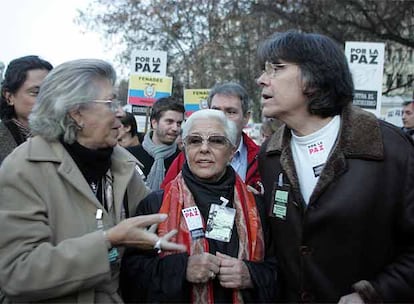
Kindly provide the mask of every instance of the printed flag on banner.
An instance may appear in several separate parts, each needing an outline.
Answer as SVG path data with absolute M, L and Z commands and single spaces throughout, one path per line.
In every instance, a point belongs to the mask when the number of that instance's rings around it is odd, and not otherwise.
M 209 89 L 187 89 L 185 90 L 184 91 L 184 103 L 186 114 L 187 118 L 188 117 L 194 112 L 201 109 L 206 109 L 208 108 L 207 99 L 209 93 Z
M 141 74 L 131 74 L 129 80 L 128 100 L 128 104 L 136 105 L 151 106 L 157 99 L 170 96 L 172 91 L 172 77 L 165 77 L 149 75 Z

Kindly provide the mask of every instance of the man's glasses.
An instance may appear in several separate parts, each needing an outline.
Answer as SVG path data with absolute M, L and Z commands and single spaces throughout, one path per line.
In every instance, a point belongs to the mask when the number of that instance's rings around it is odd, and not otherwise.
M 219 135 L 212 135 L 205 137 L 198 135 L 189 135 L 185 137 L 184 142 L 185 145 L 191 148 L 200 147 L 203 143 L 207 143 L 207 145 L 213 148 L 222 148 L 230 144 L 230 142 L 225 136 Z
M 109 109 L 114 113 L 116 113 L 121 106 L 121 102 L 118 100 L 94 100 L 91 102 L 98 103 L 106 104 Z
M 265 73 L 268 77 L 272 78 L 275 77 L 278 72 L 279 71 L 289 64 L 285 63 L 272 63 L 268 61 L 265 62 L 264 71 L 263 69 L 262 74 Z

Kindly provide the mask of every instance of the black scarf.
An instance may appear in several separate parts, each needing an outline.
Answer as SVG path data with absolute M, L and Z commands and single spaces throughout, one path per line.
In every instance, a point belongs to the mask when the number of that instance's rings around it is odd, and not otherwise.
M 194 198 L 195 202 L 204 218 L 207 218 L 211 202 L 212 203 L 220 203 L 221 205 L 220 197 L 223 197 L 229 200 L 228 207 L 232 207 L 233 203 L 235 180 L 235 174 L 234 170 L 231 166 L 227 166 L 225 174 L 217 181 L 213 182 L 202 180 L 193 175 L 188 166 L 187 162 L 185 162 L 182 168 L 182 175 L 185 182 L 192 194 Z
M 211 203 L 217 203 L 221 204 L 220 197 L 223 197 L 229 200 L 227 207 L 232 207 L 234 199 L 234 191 L 236 178 L 234 169 L 230 166 L 227 166 L 225 174 L 217 181 L 213 182 L 202 180 L 193 175 L 188 166 L 187 162 L 185 162 L 182 168 L 182 175 L 185 182 L 194 197 L 195 203 L 199 209 L 204 219 L 207 219 Z M 238 248 L 239 249 L 237 232 L 234 224 L 233 226 L 233 232 L 229 243 L 208 239 L 210 253 L 214 254 L 218 251 L 237 258 Z M 221 288 L 219 280 L 213 280 L 213 285 L 215 289 L 214 297 L 216 302 L 225 303 L 232 303 L 232 289 Z
M 105 174 L 111 166 L 111 156 L 113 151 L 113 147 L 107 148 L 97 149 L 95 150 L 87 148 L 76 142 L 72 144 L 67 144 L 61 139 L 62 144 L 71 156 L 85 178 L 89 185 L 95 184 L 98 187 L 96 193 L 99 200 L 101 201 L 102 199 L 99 194 L 101 193 L 100 189 L 101 185 L 101 181 Z

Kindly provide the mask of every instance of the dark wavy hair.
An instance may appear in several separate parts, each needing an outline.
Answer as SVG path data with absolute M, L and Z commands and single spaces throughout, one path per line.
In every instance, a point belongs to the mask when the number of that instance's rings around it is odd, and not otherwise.
M 1 84 L 0 105 L 0 117 L 3 121 L 15 117 L 14 106 L 8 105 L 5 94 L 7 92 L 14 94 L 22 87 L 27 78 L 27 72 L 33 70 L 46 70 L 50 71 L 53 67 L 49 62 L 38 57 L 38 56 L 31 55 L 13 59 L 9 64 L 4 75 L 4 79 Z
M 120 119 L 121 122 L 124 127 L 130 126 L 130 131 L 128 132 L 132 135 L 130 136 L 133 137 L 138 136 L 137 125 L 135 117 L 133 114 L 129 112 L 125 112 L 126 115 Z
M 154 120 L 159 121 L 162 116 L 163 113 L 169 110 L 179 112 L 184 114 L 185 110 L 183 102 L 182 102 L 171 96 L 167 96 L 169 97 L 164 97 L 159 99 L 155 101 L 152 107 L 151 115 L 150 116 L 150 120 L 156 119 Z
M 14 106 L 9 105 L 5 97 L 5 93 L 8 92 L 14 94 L 22 87 L 27 78 L 27 71 L 38 69 L 51 71 L 53 67 L 49 62 L 38 57 L 39 56 L 31 55 L 30 56 L 26 56 L 15 59 L 10 62 L 5 72 L 4 79 L 1 84 L 0 107 L 0 118 L 3 120 L 12 119 L 15 115 Z
M 291 63 L 297 64 L 300 68 L 305 87 L 303 94 L 308 97 L 308 109 L 310 113 L 322 117 L 330 117 L 341 113 L 343 108 L 352 101 L 354 88 L 352 78 L 348 64 L 342 48 L 331 39 L 324 35 L 312 33 L 302 33 L 292 30 L 286 32 L 276 33 L 271 36 L 260 44 L 258 50 L 258 57 L 260 65 L 264 67 L 266 61 L 273 63 L 278 63 L 282 60 Z

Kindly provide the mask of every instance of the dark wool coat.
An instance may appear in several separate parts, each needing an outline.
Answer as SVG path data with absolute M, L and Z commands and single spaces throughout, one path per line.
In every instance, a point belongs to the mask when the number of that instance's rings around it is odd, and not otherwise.
M 188 258 L 188 253 L 171 254 L 160 259 L 155 251 L 147 252 L 129 248 L 126 252 L 122 262 L 120 282 L 120 287 L 123 300 L 127 303 L 191 303 L 191 283 L 186 280 L 186 274 Z M 245 261 L 249 271 L 254 288 L 248 288 L 241 291 L 244 303 L 273 303 L 276 296 L 277 289 L 276 284 L 277 279 L 276 262 L 274 257 L 267 256 L 263 262 Z M 151 193 L 138 205 L 136 215 L 154 214 L 158 212 L 162 204 L 164 190 L 158 190 Z M 223 294 L 231 295 L 231 291 L 227 290 L 221 286 L 218 280 L 214 280 L 214 292 L 219 294 L 218 299 L 215 296 L 215 300 L 221 303 L 226 302 L 217 300 L 223 298 Z M 259 213 L 262 220 L 265 215 L 263 205 L 261 200 L 257 198 L 256 202 Z M 234 247 L 229 244 L 228 251 L 223 253 L 235 257 L 237 257 L 238 247 Z M 219 242 L 209 239 L 210 249 L 218 247 L 212 246 L 212 242 Z M 265 239 L 267 238 L 266 227 L 263 227 L 265 235 Z M 238 237 L 236 232 L 235 242 L 238 244 Z M 222 248 L 227 248 L 221 244 Z
M 11 132 L 10 131 L 3 122 L 0 121 L 0 166 L 3 161 L 5 157 L 11 153 L 17 146 L 17 144 Z
M 280 128 L 262 148 L 259 157 L 259 169 L 265 189 L 265 199 L 268 209 L 273 205 L 273 194 L 279 175 L 283 174 L 283 181 L 288 189 L 287 213 L 285 220 L 275 217 L 268 217 L 280 269 L 279 278 L 282 283 L 283 302 L 338 302 L 341 296 L 357 291 L 368 301 L 414 302 L 414 148 L 412 142 L 397 128 L 385 122 L 377 120 L 373 115 L 353 106 L 348 106 L 342 113 L 339 137 L 323 170 L 307 207 L 302 197 L 290 147 L 291 131 L 285 126 Z

